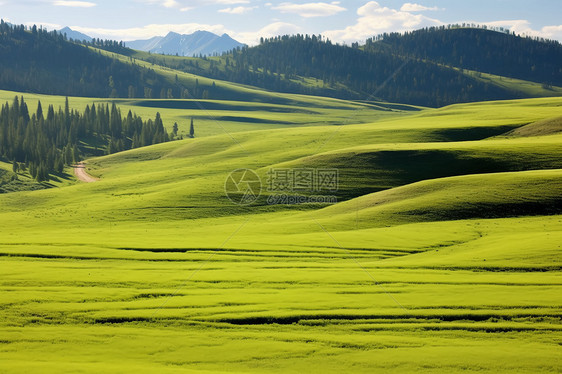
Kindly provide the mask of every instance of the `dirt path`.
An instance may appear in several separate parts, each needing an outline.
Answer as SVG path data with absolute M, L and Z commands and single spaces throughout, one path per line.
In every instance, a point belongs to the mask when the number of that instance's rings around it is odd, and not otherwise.
M 86 173 L 85 168 L 85 163 L 81 162 L 73 166 L 75 176 L 81 181 L 86 183 L 90 183 L 98 181 L 98 179 Z

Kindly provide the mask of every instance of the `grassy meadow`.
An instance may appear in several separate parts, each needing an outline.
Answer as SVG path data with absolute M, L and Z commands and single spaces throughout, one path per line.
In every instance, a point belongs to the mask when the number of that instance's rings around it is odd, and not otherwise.
M 562 136 L 559 127 L 562 97 L 462 104 L 436 109 L 391 110 L 385 105 L 286 95 L 287 103 L 207 101 L 203 110 L 184 100 L 118 100 L 121 107 L 150 117 L 160 110 L 167 126 L 180 119 L 185 133 L 187 118 L 195 117 L 199 136 L 87 160 L 88 172 L 101 180 L 86 184 L 69 179 L 56 188 L 0 194 L 2 235 L 0 246 L 0 372 L 160 372 L 164 373 L 251 372 L 423 372 L 561 372 L 562 368 L 561 334 Z M 267 180 L 270 169 L 310 169 L 337 168 L 340 187 L 331 193 L 338 203 L 270 204 Z M 253 169 L 262 180 L 262 194 L 253 204 L 235 205 L 225 194 L 225 182 L 233 169 Z M 64 103 L 64 98 L 25 95 L 27 102 Z M 80 110 L 93 99 L 71 98 L 71 105 Z M 2 100 L 12 100 L 12 92 L 0 92 Z
M 174 123 L 178 123 L 178 134 L 186 137 L 189 133 L 190 122 L 193 117 L 196 136 L 201 137 L 262 129 L 279 129 L 291 127 L 341 125 L 372 122 L 374 120 L 408 115 L 424 108 L 407 105 L 395 105 L 379 102 L 360 103 L 328 98 L 270 92 L 235 86 L 241 93 L 250 92 L 255 101 L 241 101 L 243 94 L 239 99 L 227 101 L 209 100 L 147 99 L 108 99 L 76 97 L 69 97 L 69 108 L 83 112 L 87 105 L 116 103 L 125 117 L 129 110 L 145 119 L 154 118 L 158 111 L 161 115 L 165 126 L 170 133 Z M 39 100 L 42 104 L 45 111 L 48 105 L 53 105 L 57 109 L 65 106 L 65 96 L 59 96 L 34 94 L 0 90 L 0 103 L 12 102 L 15 96 L 23 96 L 31 113 L 35 112 Z M 217 86 L 226 85 L 230 88 L 231 83 L 219 82 Z M 189 74 L 178 72 L 182 77 Z M 232 90 L 234 96 L 239 91 Z

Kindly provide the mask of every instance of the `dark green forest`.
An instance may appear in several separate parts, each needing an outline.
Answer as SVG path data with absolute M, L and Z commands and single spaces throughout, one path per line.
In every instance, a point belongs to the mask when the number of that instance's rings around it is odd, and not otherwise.
M 470 27 L 464 27 L 451 27 L 427 28 L 401 34 L 397 33 L 386 34 L 367 40 L 365 50 L 375 53 L 386 50 L 405 56 L 430 60 L 443 64 L 477 71 L 553 85 L 562 85 L 562 45 L 557 41 L 517 36 L 508 31 L 500 32 Z
M 456 70 L 421 58 L 401 55 L 392 51 L 387 47 L 378 48 L 338 45 L 318 36 L 297 35 L 263 39 L 258 46 L 234 50 L 217 61 L 211 58 L 202 58 L 210 62 L 210 68 L 206 69 L 198 67 L 205 65 L 193 59 L 169 60 L 154 56 L 148 57 L 148 61 L 212 78 L 236 82 L 281 92 L 321 95 L 346 99 L 373 99 L 436 107 L 463 102 L 519 98 L 518 93 L 507 91 L 494 85 L 475 79 Z M 313 78 L 313 83 L 301 81 L 302 77 Z
M 83 45 L 68 41 L 65 36 L 55 31 L 49 32 L 34 26 L 28 30 L 23 26 L 14 26 L 0 21 L 0 88 L 7 90 L 71 96 L 94 97 L 138 97 L 145 98 L 160 97 L 160 92 L 172 89 L 179 92 L 181 88 L 167 81 L 151 69 L 147 69 L 134 64 L 124 63 L 95 51 Z M 121 50 L 119 43 L 96 41 L 91 44 L 103 46 L 110 50 Z
M 243 77 L 250 72 L 254 72 L 254 77 L 261 77 L 263 83 L 275 84 L 274 74 L 280 74 L 288 78 L 302 76 L 315 78 L 332 88 L 341 83 L 347 88 L 348 92 L 340 90 L 338 97 L 359 99 L 380 99 L 388 101 L 428 106 L 441 106 L 453 103 L 482 100 L 487 100 L 506 97 L 506 93 L 494 86 L 477 81 L 452 69 L 416 59 L 406 58 L 390 53 L 370 53 L 361 49 L 333 44 L 329 41 L 315 36 L 296 35 L 279 37 L 263 40 L 259 46 L 232 52 L 232 57 L 237 67 L 230 79 L 238 80 L 237 74 Z M 261 82 L 250 82 L 255 85 Z
M 0 158 L 14 164 L 14 170 L 25 169 L 39 182 L 48 181 L 52 173 L 62 173 L 64 166 L 72 164 L 80 160 L 83 156 L 102 153 L 108 154 L 139 147 L 169 141 L 169 136 L 165 130 L 159 112 L 154 120 L 150 119 L 146 121 L 129 111 L 126 117 L 122 117 L 120 109 L 115 105 L 87 105 L 83 113 L 69 109 L 68 98 L 64 109 L 60 107 L 56 110 L 51 104 L 44 112 L 40 101 L 35 112 L 31 113 L 23 97 L 16 97 L 13 102 L 2 105 L 0 113 Z

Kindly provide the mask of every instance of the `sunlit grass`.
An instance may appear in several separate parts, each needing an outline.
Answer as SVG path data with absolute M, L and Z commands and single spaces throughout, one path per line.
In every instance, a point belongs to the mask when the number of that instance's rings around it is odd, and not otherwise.
M 2 234 L 0 241 L 0 370 L 12 372 L 156 372 L 528 372 L 560 372 L 561 263 L 562 219 L 560 213 L 562 177 L 560 135 L 515 137 L 498 136 L 530 123 L 559 116 L 562 98 L 457 105 L 369 123 L 341 126 L 319 125 L 219 134 L 153 146 L 89 160 L 89 171 L 102 180 L 91 184 L 77 184 L 40 191 L 0 195 Z M 236 206 L 224 195 L 224 180 L 234 168 L 255 169 L 264 183 L 271 167 L 308 168 L 335 167 L 341 172 L 337 205 L 270 206 L 265 201 L 269 190 L 253 206 Z

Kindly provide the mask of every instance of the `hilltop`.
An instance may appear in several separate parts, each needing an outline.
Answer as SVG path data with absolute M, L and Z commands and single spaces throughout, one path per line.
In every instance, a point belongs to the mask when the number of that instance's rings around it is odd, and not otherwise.
M 417 30 L 401 34 L 397 33 L 386 34 L 379 36 L 378 41 L 371 39 L 367 41 L 366 49 L 375 53 L 385 49 L 394 53 L 432 61 L 440 64 L 540 83 L 546 86 L 562 86 L 562 71 L 559 66 L 562 59 L 562 46 L 558 41 L 518 36 L 508 32 L 501 32 L 479 28 L 461 27 L 447 28 L 442 27 Z

